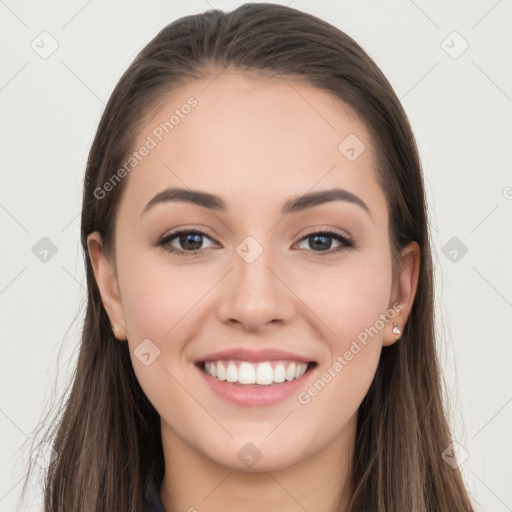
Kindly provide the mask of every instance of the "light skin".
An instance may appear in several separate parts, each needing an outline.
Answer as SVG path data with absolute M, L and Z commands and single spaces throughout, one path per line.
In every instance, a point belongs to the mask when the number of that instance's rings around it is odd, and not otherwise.
M 88 239 L 89 253 L 104 305 L 112 323 L 118 325 L 118 338 L 127 338 L 134 370 L 144 392 L 160 415 L 166 470 L 160 493 L 166 512 L 186 511 L 193 507 L 200 511 L 345 511 L 351 492 L 350 470 L 354 449 L 357 410 L 370 387 L 382 348 L 397 342 L 400 336 L 392 332 L 394 321 L 403 330 L 416 292 L 419 267 L 419 246 L 413 242 L 403 250 L 399 278 L 393 282 L 388 229 L 389 216 L 385 196 L 376 179 L 372 147 L 365 125 L 330 93 L 313 87 L 225 71 L 214 80 L 196 81 L 169 94 L 164 107 L 151 115 L 138 137 L 138 148 L 156 128 L 193 95 L 199 103 L 129 174 L 116 221 L 114 257 L 104 254 L 100 233 L 92 233 Z M 306 390 L 343 355 L 362 332 L 398 303 L 401 308 L 318 394 L 302 405 L 295 395 L 269 407 L 240 407 L 211 392 L 192 361 L 208 353 L 235 347 L 254 349 L 273 347 L 299 354 L 317 362 L 316 377 L 307 381 Z M 169 186 L 199 190 L 220 196 L 227 205 L 226 211 L 215 211 L 187 202 L 162 202 L 142 213 L 149 200 Z M 280 209 L 289 198 L 339 187 L 359 197 L 371 212 L 352 202 L 335 200 L 283 216 Z M 162 251 L 155 243 L 176 229 L 205 231 L 199 254 L 180 256 Z M 351 162 L 337 147 L 351 133 L 367 145 L 358 158 Z M 248 235 L 254 238 L 264 251 L 250 264 L 235 251 Z M 159 348 L 161 355 L 146 367 L 133 352 L 147 338 Z M 307 236 L 327 230 L 356 241 L 356 246 L 333 252 L 343 244 L 331 237 L 318 246 Z M 258 448 L 262 458 L 249 469 L 236 455 L 249 441 Z M 167 245 L 190 254 L 177 237 Z

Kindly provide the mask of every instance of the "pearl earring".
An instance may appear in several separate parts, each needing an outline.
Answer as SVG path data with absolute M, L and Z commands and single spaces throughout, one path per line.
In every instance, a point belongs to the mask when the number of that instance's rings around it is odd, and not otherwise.
M 392 332 L 395 334 L 399 335 L 401 334 L 401 330 L 399 328 L 398 324 L 395 322 L 394 321 Z
M 115 338 L 120 341 L 126 341 L 127 338 L 121 338 L 120 335 L 120 330 L 118 326 L 114 324 L 111 324 L 111 327 Z

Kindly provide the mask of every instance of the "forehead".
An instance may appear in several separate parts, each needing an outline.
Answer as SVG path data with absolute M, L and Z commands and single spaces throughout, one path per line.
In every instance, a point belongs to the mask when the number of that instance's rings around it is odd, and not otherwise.
M 225 72 L 205 80 L 197 80 L 169 93 L 154 112 L 149 115 L 137 139 L 135 150 L 147 147 L 130 173 L 123 201 L 140 212 L 155 193 L 168 186 L 190 187 L 241 200 L 240 206 L 254 200 L 261 206 L 295 194 L 302 194 L 313 188 L 325 188 L 342 185 L 354 192 L 378 193 L 373 166 L 373 150 L 366 127 L 348 106 L 328 92 L 312 86 L 291 81 L 254 77 L 232 72 Z

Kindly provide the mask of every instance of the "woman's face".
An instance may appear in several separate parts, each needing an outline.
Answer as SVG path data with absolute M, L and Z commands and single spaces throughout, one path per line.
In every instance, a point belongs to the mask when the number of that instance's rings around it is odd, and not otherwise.
M 151 117 L 139 135 L 133 157 L 119 177 L 127 180 L 116 220 L 114 262 L 101 257 L 98 233 L 90 235 L 89 246 L 96 276 L 108 314 L 127 336 L 134 370 L 144 392 L 161 416 L 164 447 L 180 444 L 205 459 L 232 468 L 266 470 L 283 468 L 334 446 L 353 442 L 357 410 L 372 383 L 383 345 L 394 343 L 400 336 L 393 332 L 393 321 L 403 328 L 416 286 L 414 265 L 405 265 L 399 282 L 393 284 L 386 198 L 376 180 L 370 139 L 364 125 L 341 103 L 325 91 L 291 82 L 259 79 L 225 71 L 215 79 L 195 82 L 170 94 L 167 104 Z M 257 380 L 263 384 L 240 384 Z

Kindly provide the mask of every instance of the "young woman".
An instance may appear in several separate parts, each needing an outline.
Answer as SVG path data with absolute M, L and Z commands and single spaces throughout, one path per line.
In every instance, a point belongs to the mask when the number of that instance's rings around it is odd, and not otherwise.
M 235 511 L 452 512 L 473 510 L 458 469 L 442 458 L 452 441 L 442 399 L 434 336 L 433 276 L 421 166 L 410 124 L 388 80 L 358 44 L 336 27 L 298 10 L 271 4 L 246 4 L 228 14 L 217 10 L 179 19 L 164 28 L 139 54 L 112 92 L 91 149 L 84 183 L 82 233 L 88 288 L 87 310 L 74 382 L 53 438 L 54 456 L 46 474 L 45 511 Z

